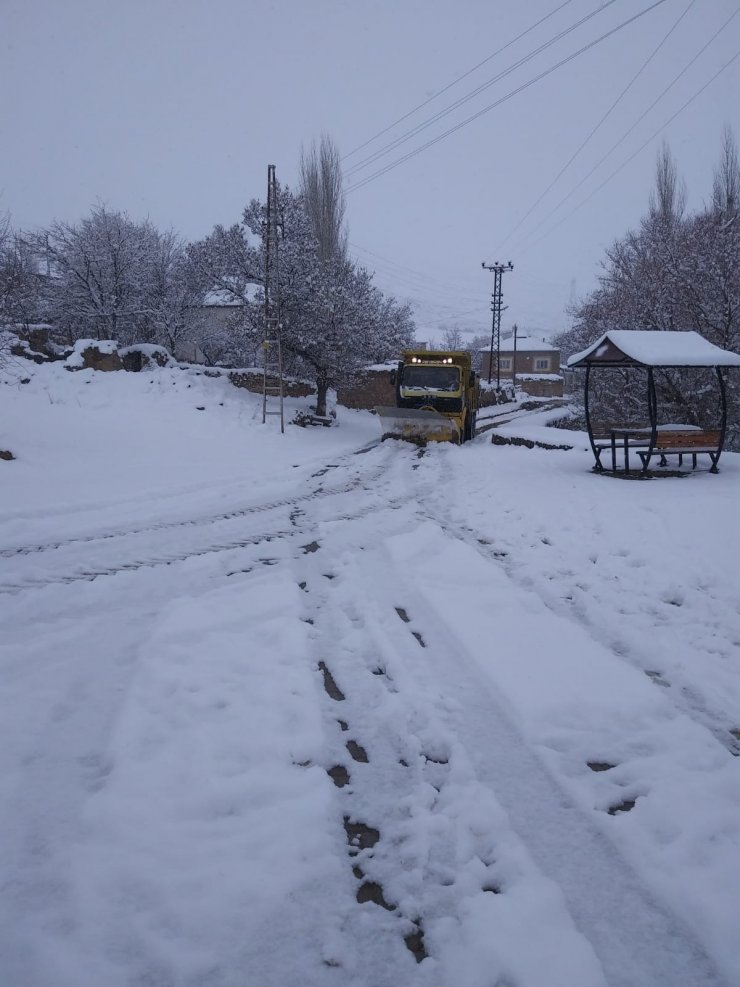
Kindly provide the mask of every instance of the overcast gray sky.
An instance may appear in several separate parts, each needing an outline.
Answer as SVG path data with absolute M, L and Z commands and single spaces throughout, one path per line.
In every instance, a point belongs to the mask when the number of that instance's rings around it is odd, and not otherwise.
M 267 165 L 274 162 L 280 181 L 295 184 L 301 147 L 325 130 L 346 157 L 349 231 L 354 255 L 376 273 L 377 284 L 416 305 L 419 339 L 434 337 L 446 322 L 477 333 L 490 331 L 489 295 L 493 280 L 480 263 L 512 260 L 515 271 L 504 276 L 504 330 L 513 324 L 550 333 L 565 326 L 568 299 L 591 290 L 605 246 L 637 221 L 646 208 L 659 141 L 667 138 L 687 184 L 690 207 L 707 201 L 724 123 L 740 138 L 740 57 L 709 82 L 740 50 L 739 0 L 665 0 L 651 11 L 654 0 L 188 0 L 0 0 L 0 211 L 9 210 L 15 227 L 40 226 L 55 218 L 76 221 L 98 200 L 195 240 L 218 223 L 235 223 L 248 199 L 264 195 Z M 591 18 L 377 161 L 349 174 L 349 169 L 507 70 L 593 11 Z M 491 109 L 485 109 L 643 10 L 645 15 Z M 475 120 L 361 187 L 352 186 L 482 110 Z M 535 203 L 642 67 L 641 74 L 541 203 Z M 357 153 L 349 153 L 428 99 L 427 104 Z M 687 65 L 685 72 L 639 123 L 641 116 Z M 621 145 L 583 181 L 614 144 L 634 126 Z M 489 57 L 544 17 L 543 22 L 493 58 Z M 582 186 L 547 220 L 554 207 L 580 182 Z M 631 157 L 615 177 L 594 191 Z

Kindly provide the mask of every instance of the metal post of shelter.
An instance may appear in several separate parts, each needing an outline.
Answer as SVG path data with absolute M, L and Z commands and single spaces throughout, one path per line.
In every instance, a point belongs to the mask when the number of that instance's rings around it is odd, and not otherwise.
M 719 385 L 721 401 L 720 444 L 720 448 L 723 448 L 727 429 L 727 404 L 726 389 L 721 367 L 716 367 L 716 371 Z
M 595 459 L 595 468 L 598 472 L 603 470 L 596 447 L 590 413 L 589 386 L 590 382 L 591 364 L 586 362 L 585 369 L 584 394 L 584 404 L 585 422 L 589 440 Z

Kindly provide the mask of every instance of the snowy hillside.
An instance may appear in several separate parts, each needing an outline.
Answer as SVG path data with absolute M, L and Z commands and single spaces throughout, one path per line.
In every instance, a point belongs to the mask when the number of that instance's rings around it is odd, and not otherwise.
M 0 872 L 0 984 L 21 987 L 414 987 L 691 987 L 740 983 L 736 904 L 740 867 L 740 611 L 738 596 L 740 455 L 724 454 L 717 477 L 706 472 L 634 483 L 593 475 L 585 435 L 545 428 L 548 412 L 516 416 L 496 432 L 574 445 L 569 452 L 497 446 L 486 432 L 464 447 L 381 443 L 375 417 L 338 408 L 338 427 L 306 429 L 261 424 L 261 397 L 175 367 L 135 374 L 12 365 L 0 384 L 0 445 L 18 458 L 0 462 Z

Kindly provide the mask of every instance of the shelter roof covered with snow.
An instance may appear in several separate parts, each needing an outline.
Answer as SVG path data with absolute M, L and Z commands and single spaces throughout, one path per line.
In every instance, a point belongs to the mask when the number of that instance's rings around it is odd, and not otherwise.
M 567 367 L 596 366 L 694 367 L 740 367 L 740 355 L 720 348 L 710 342 L 695 331 L 611 330 L 586 349 L 570 357 L 567 362 Z

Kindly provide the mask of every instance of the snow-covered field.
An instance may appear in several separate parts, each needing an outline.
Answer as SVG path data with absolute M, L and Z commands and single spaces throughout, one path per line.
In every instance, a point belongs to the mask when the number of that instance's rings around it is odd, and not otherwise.
M 570 452 L 495 446 L 484 433 L 466 447 L 383 444 L 373 415 L 338 409 L 338 427 L 279 431 L 275 418 L 262 425 L 260 397 L 184 370 L 108 374 L 15 363 L 0 383 L 0 446 L 18 457 L 0 464 L 0 984 L 10 987 L 576 987 L 668 987 L 740 984 L 737 896 L 740 883 L 740 525 L 740 456 L 724 454 L 719 472 L 630 483 L 592 474 L 584 435 L 545 428 L 548 413 L 517 414 L 497 431 L 575 445 Z

